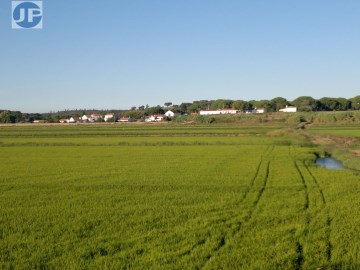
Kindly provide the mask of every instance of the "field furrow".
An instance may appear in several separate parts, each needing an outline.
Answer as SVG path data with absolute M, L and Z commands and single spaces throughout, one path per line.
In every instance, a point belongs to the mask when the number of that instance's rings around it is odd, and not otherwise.
M 304 210 L 307 210 L 309 207 L 310 201 L 309 197 L 309 193 L 307 185 L 305 178 L 302 173 L 298 166 L 298 165 L 296 161 L 294 161 L 294 164 L 298 174 L 299 174 L 300 177 L 303 185 L 303 188 L 305 196 Z
M 305 224 L 303 236 L 301 237 L 303 242 L 307 244 L 307 248 L 304 252 L 303 259 L 304 267 L 307 268 L 313 265 L 317 265 L 317 267 L 326 267 L 329 265 L 331 258 L 331 254 L 330 229 L 330 222 L 328 210 L 326 206 L 326 202 L 323 191 L 317 180 L 304 162 L 295 163 L 296 168 L 304 184 L 304 188 L 308 189 L 309 206 L 306 210 L 305 215 Z M 318 251 L 316 256 L 313 255 L 314 250 Z
M 320 186 L 318 181 L 306 164 L 304 162 L 304 167 L 310 177 L 308 178 L 311 179 L 315 184 L 315 189 L 320 195 L 322 203 L 322 207 L 319 207 L 321 212 L 326 212 L 325 217 L 326 215 L 325 222 L 325 226 L 326 249 L 325 253 L 326 253 L 327 260 L 327 264 L 330 265 L 331 263 L 331 257 L 332 247 L 330 233 L 331 235 L 331 220 L 329 210 L 326 205 L 326 201 L 322 187 Z

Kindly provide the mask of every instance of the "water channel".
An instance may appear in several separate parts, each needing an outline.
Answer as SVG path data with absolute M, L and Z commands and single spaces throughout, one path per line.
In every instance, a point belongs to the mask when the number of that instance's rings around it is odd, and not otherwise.
M 345 169 L 342 163 L 339 161 L 333 158 L 329 157 L 324 157 L 326 158 L 317 158 L 316 161 L 316 165 L 317 165 L 324 168 L 328 169 L 337 170 Z

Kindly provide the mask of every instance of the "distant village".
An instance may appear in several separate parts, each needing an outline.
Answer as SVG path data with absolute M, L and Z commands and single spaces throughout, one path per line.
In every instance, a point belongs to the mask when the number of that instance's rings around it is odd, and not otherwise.
M 340 98 L 324 97 L 319 99 L 315 99 L 309 96 L 302 96 L 290 101 L 282 97 L 277 97 L 270 100 L 252 100 L 248 101 L 242 100 L 221 99 L 213 100 L 201 100 L 190 102 L 184 102 L 178 105 L 168 102 L 164 103 L 164 106 L 156 105 L 158 106 L 141 105 L 137 107 L 132 107 L 128 109 L 71 109 L 66 109 L 62 111 L 51 111 L 47 113 L 23 113 L 20 111 L 0 110 L 0 123 L 87 123 L 106 122 L 113 123 L 144 122 L 148 123 L 174 121 L 178 122 L 187 121 L 192 121 L 190 116 L 194 116 L 196 121 L 203 121 L 205 116 L 224 115 L 258 114 L 271 113 L 319 112 L 334 111 L 360 111 L 360 96 L 349 98 Z
M 85 114 L 81 117 L 71 117 L 67 119 L 64 118 L 59 120 L 60 123 L 84 123 L 107 122 L 116 122 L 121 123 L 132 122 L 131 117 L 120 117 L 122 116 L 116 117 L 115 113 L 109 113 L 102 115 L 97 113 L 92 114 Z M 193 114 L 197 114 L 206 116 L 213 115 L 242 114 L 240 113 L 251 114 L 262 114 L 266 112 L 265 108 L 256 108 L 252 110 L 247 110 L 243 111 L 234 109 L 229 109 L 207 110 L 200 110 L 199 113 L 191 113 Z M 163 114 L 156 114 L 148 116 L 145 116 L 144 121 L 149 123 L 152 122 L 161 122 L 166 120 L 170 120 L 177 115 L 176 113 L 170 110 L 169 110 Z M 293 106 L 287 106 L 287 104 L 285 108 L 279 110 L 279 112 L 290 113 L 297 112 L 297 107 Z

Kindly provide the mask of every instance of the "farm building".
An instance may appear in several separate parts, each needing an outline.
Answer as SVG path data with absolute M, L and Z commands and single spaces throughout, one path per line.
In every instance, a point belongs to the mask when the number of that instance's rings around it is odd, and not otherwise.
M 146 122 L 158 122 L 163 121 L 164 117 L 164 115 L 158 114 L 157 115 L 153 115 L 146 118 L 145 121 Z
M 169 110 L 169 112 L 168 110 L 165 114 L 165 116 L 172 118 L 170 117 L 174 117 L 175 113 Z
M 114 114 L 113 113 L 109 113 L 104 116 L 104 121 L 107 122 L 109 120 L 114 118 Z
M 236 114 L 240 112 L 239 110 L 231 109 L 223 109 L 219 110 L 204 110 L 200 111 L 200 115 L 211 115 L 228 114 Z
M 76 123 L 81 121 L 81 118 L 79 117 L 72 117 L 69 119 L 67 119 L 67 122 L 70 123 Z
M 293 106 L 290 106 L 286 105 L 286 108 L 278 110 L 280 111 L 278 112 L 297 112 L 297 107 Z
M 81 118 L 82 121 L 87 122 L 93 122 L 96 120 L 90 115 L 83 115 Z
M 261 113 L 259 114 L 265 113 L 265 108 L 256 108 L 255 111 L 255 113 Z
M 249 114 L 255 113 L 259 113 L 260 114 L 265 113 L 265 108 L 256 108 L 252 110 L 245 110 L 244 113 Z
M 124 122 L 122 123 L 126 122 L 129 122 L 129 118 L 125 117 L 122 117 L 118 119 L 117 122 Z

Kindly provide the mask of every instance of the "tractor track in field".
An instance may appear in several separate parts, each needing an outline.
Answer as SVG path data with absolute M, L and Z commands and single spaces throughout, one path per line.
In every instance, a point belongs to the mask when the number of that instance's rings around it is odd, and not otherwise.
M 309 209 L 310 205 L 310 201 L 308 187 L 306 180 L 295 159 L 294 164 L 294 165 L 300 177 L 303 187 L 305 194 L 305 201 L 303 209 L 306 213 Z M 295 270 L 299 270 L 303 268 L 304 259 L 303 246 L 303 245 L 298 237 L 297 236 L 296 249 L 297 257 L 295 258 L 294 265 Z M 306 216 L 305 221 L 305 229 L 308 227 L 311 221 L 311 217 L 310 216 Z
M 237 205 L 241 205 L 246 199 L 249 193 L 253 187 L 256 180 L 257 179 L 260 172 L 261 165 L 263 164 L 263 160 L 262 157 L 261 157 L 256 168 L 255 174 L 254 175 L 251 180 L 247 189 L 244 193 L 242 197 L 240 199 L 236 204 Z M 239 216 L 237 215 L 233 215 L 229 217 L 228 217 L 226 221 L 223 222 L 229 222 Z M 220 163 L 222 165 L 217 164 L 216 168 L 221 168 L 224 163 L 225 165 L 225 161 Z M 265 151 L 264 153 L 266 153 L 271 147 L 269 146 Z M 230 210 L 226 210 L 225 212 L 230 212 Z M 218 209 L 215 213 L 220 211 Z M 223 209 L 221 212 L 223 212 L 225 211 Z M 236 157 L 235 155 L 234 157 Z
M 206 261 L 200 266 L 196 269 L 203 269 L 210 262 L 212 257 L 213 257 L 223 249 L 229 241 L 231 239 L 241 232 L 241 228 L 244 224 L 249 222 L 252 218 L 255 211 L 262 197 L 268 183 L 269 176 L 270 172 L 270 161 L 267 161 L 266 165 L 264 164 L 265 162 L 263 158 L 270 155 L 274 148 L 274 146 L 269 146 L 265 151 L 260 160 L 256 168 L 256 172 L 250 182 L 249 187 L 240 200 L 239 205 L 241 205 L 244 201 L 249 200 L 249 195 L 252 191 L 257 193 L 257 195 L 252 203 L 249 207 L 248 212 L 242 219 L 239 219 L 240 215 L 236 215 L 229 218 L 223 221 L 222 224 L 225 224 L 228 229 L 226 233 L 221 234 L 218 240 L 216 245 L 209 251 L 206 257 Z M 195 250 L 205 244 L 206 240 L 205 240 L 193 245 L 191 249 L 183 253 L 183 256 L 188 256 L 192 254 Z M 257 180 L 262 182 L 260 189 L 256 190 L 255 184 Z M 260 178 L 261 172 L 263 170 L 265 170 L 265 175 Z
M 326 258 L 329 263 L 331 259 L 332 245 L 330 239 L 331 229 L 330 231 L 331 224 L 331 220 L 329 212 L 326 208 L 326 199 L 323 190 L 320 185 L 318 181 L 306 164 L 303 160 L 303 166 L 306 173 L 310 176 L 315 188 L 318 193 L 321 200 L 321 206 L 322 210 L 326 210 L 326 223 L 325 221 L 326 230 L 325 234 L 326 240 Z M 306 201 L 304 207 L 304 211 L 308 211 L 310 206 L 310 202 L 308 186 L 306 179 L 303 172 L 300 168 L 296 161 L 293 162 L 295 166 L 301 179 L 305 192 Z M 304 260 L 304 257 L 301 244 L 299 240 L 297 242 L 297 249 L 298 257 L 295 263 L 296 269 L 302 269 L 302 264 Z M 313 217 L 307 216 L 305 223 L 305 227 L 308 227 L 311 221 L 311 219 L 315 217 L 318 213 L 316 213 L 311 216 Z
M 323 204 L 326 205 L 326 201 L 323 191 L 316 178 L 306 165 L 304 161 L 303 164 L 306 169 L 306 170 L 313 180 L 316 186 L 319 191 L 320 195 L 322 199 Z
M 294 262 L 294 269 L 297 270 L 301 270 L 303 267 L 304 258 L 303 247 L 299 240 L 298 242 L 297 240 L 296 245 L 296 250 L 297 256 Z
M 330 238 L 331 232 L 331 220 L 329 211 L 330 210 L 326 210 L 326 198 L 325 198 L 323 190 L 320 185 L 318 181 L 314 175 L 306 165 L 304 161 L 304 166 L 306 169 L 306 170 L 311 177 L 317 188 L 319 193 L 322 200 L 323 209 L 325 209 L 326 211 L 326 237 L 327 241 L 326 246 L 326 253 L 328 262 L 332 261 L 331 260 L 332 252 L 332 246 Z
M 251 210 L 251 214 L 249 218 L 250 220 L 252 216 L 252 215 L 256 208 L 266 188 L 268 182 L 270 171 L 270 161 L 268 161 L 267 164 L 266 169 L 266 173 L 263 185 L 262 186 L 255 201 L 254 200 L 253 206 Z
M 255 182 L 258 177 L 259 173 L 260 173 L 260 169 L 263 163 L 263 161 L 264 160 L 260 159 L 258 165 L 257 165 L 255 174 L 252 178 L 250 182 L 249 186 L 240 199 L 237 203 L 235 204 L 240 206 L 247 198 L 250 192 L 253 188 Z M 238 217 L 238 215 L 232 215 L 222 222 L 224 223 L 228 223 L 232 221 Z M 226 211 L 222 210 L 221 211 L 223 213 L 227 213 L 232 211 L 228 209 Z M 221 212 L 219 211 L 221 210 L 217 210 L 213 213 Z
M 274 147 L 272 146 L 268 146 L 263 155 L 260 159 L 256 168 L 255 174 L 254 175 L 251 180 L 247 189 L 244 193 L 240 200 L 235 204 L 240 205 L 247 199 L 247 198 L 250 192 L 253 188 L 255 182 L 259 175 L 261 167 L 264 161 L 263 160 L 263 156 L 268 154 L 265 153 L 271 153 Z M 233 215 L 227 219 L 227 223 L 228 222 L 238 217 L 238 215 Z
M 209 253 L 204 264 L 199 268 L 201 269 L 205 268 L 208 263 L 210 263 L 212 257 L 221 251 L 231 239 L 241 232 L 241 228 L 244 224 L 249 222 L 252 218 L 255 211 L 262 197 L 267 185 L 269 177 L 270 171 L 270 161 L 268 161 L 266 165 L 266 171 L 262 186 L 258 191 L 258 193 L 249 210 L 249 213 L 245 216 L 241 222 L 233 222 L 232 225 L 235 225 L 231 232 L 226 235 L 224 235 L 219 239 L 218 243 Z M 257 172 L 253 182 L 255 183 L 256 179 L 258 178 L 261 166 L 265 162 L 261 161 Z M 237 219 L 235 217 L 231 220 Z M 249 196 L 245 196 L 245 199 Z
M 294 164 L 297 171 L 301 179 L 303 186 L 305 194 L 305 197 L 304 210 L 307 210 L 309 207 L 310 202 L 309 197 L 308 186 L 306 182 L 305 178 L 298 165 L 296 161 L 294 161 Z
M 263 156 L 269 156 L 271 154 L 275 147 L 274 145 L 268 147 L 267 148 L 264 153 Z

